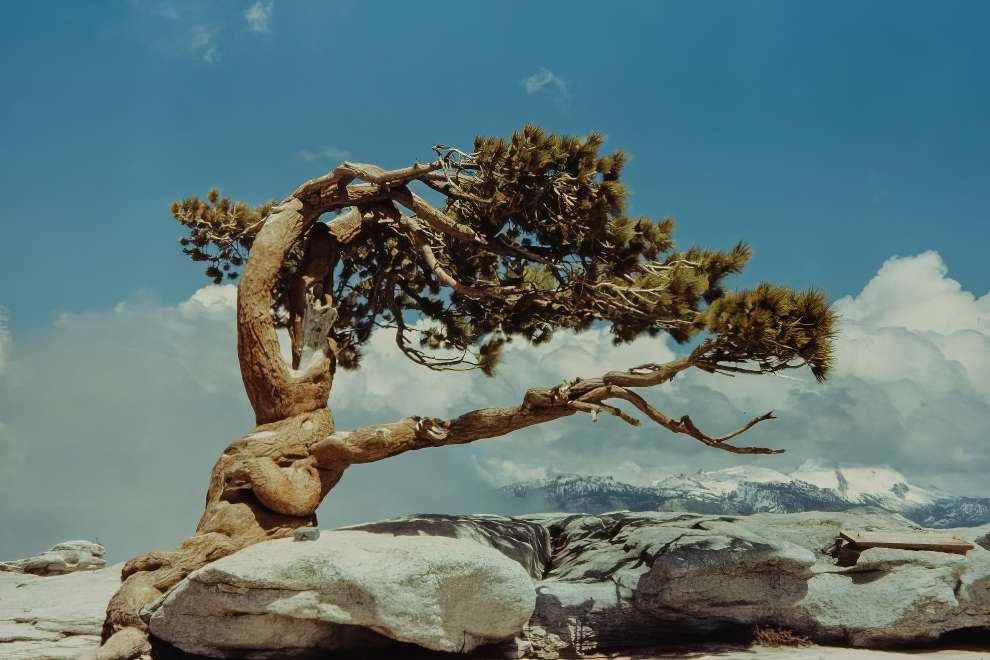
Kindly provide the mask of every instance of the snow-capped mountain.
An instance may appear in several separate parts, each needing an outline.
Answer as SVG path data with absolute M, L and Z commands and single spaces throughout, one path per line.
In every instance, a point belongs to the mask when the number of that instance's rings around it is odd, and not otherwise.
M 787 473 L 761 467 L 741 466 L 720 470 L 668 476 L 649 486 L 638 486 L 619 482 L 610 477 L 570 475 L 557 475 L 544 479 L 516 483 L 504 488 L 503 492 L 513 497 L 520 506 L 550 510 L 596 513 L 620 509 L 639 510 L 687 511 L 742 515 L 759 512 L 839 511 L 868 507 L 899 513 L 924 526 L 938 528 L 979 525 L 990 522 L 990 498 L 959 497 L 933 488 L 925 488 L 909 483 L 903 475 L 889 468 L 850 468 L 828 467 L 816 462 L 806 462 L 793 472 Z

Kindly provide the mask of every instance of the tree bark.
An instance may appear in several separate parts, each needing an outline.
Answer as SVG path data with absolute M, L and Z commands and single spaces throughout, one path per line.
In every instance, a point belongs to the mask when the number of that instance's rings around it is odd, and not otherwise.
M 290 198 L 274 208 L 256 237 L 238 289 L 237 304 L 237 348 L 241 373 L 247 395 L 255 412 L 257 424 L 265 424 L 326 407 L 332 382 L 332 373 L 329 354 L 309 366 L 303 375 L 292 375 L 282 357 L 271 312 L 272 292 L 277 284 L 282 265 L 289 251 L 318 217 L 311 211 L 305 213 L 305 207 L 298 199 Z
M 390 171 L 367 165 L 344 163 L 341 167 L 298 188 L 291 197 L 274 207 L 255 238 L 237 292 L 237 351 L 244 387 L 256 417 L 255 430 L 228 445 L 211 471 L 204 509 L 194 534 L 171 552 L 152 552 L 130 559 L 121 572 L 122 585 L 109 603 L 103 630 L 104 645 L 97 656 L 102 660 L 129 660 L 146 652 L 147 626 L 141 618 L 141 610 L 201 566 L 260 541 L 290 536 L 297 528 L 315 526 L 318 506 L 349 465 L 380 460 L 410 450 L 477 441 L 582 412 L 612 414 L 634 425 L 639 422 L 605 400 L 627 401 L 653 421 L 676 433 L 688 435 L 710 446 L 739 453 L 773 453 L 777 450 L 726 445 L 726 441 L 773 415 L 768 413 L 729 435 L 713 438 L 701 432 L 687 416 L 674 421 L 627 388 L 660 385 L 687 368 L 701 365 L 696 355 L 661 365 L 649 365 L 544 389 L 530 389 L 519 406 L 476 410 L 449 420 L 414 417 L 337 433 L 327 404 L 335 369 L 334 347 L 329 337 L 336 314 L 324 279 L 332 269 L 333 251 L 359 236 L 365 223 L 392 216 L 374 207 L 393 198 L 424 216 L 425 221 L 451 235 L 466 234 L 403 187 L 409 180 L 440 168 L 437 162 Z M 359 207 L 330 222 L 324 236 L 308 241 L 303 267 L 290 293 L 292 368 L 283 360 L 272 314 L 273 293 L 289 250 L 305 237 L 323 212 L 350 206 Z M 347 185 L 358 176 L 371 184 Z
M 140 617 L 141 609 L 155 600 L 197 568 L 260 541 L 290 536 L 296 528 L 316 526 L 316 510 L 323 498 L 339 480 L 346 465 L 345 461 L 335 460 L 329 452 L 323 452 L 324 459 L 319 466 L 312 454 L 313 445 L 333 434 L 334 426 L 331 412 L 325 407 L 275 422 L 260 425 L 251 433 L 230 444 L 212 469 L 204 511 L 193 535 L 172 552 L 153 552 L 133 558 L 123 566 L 121 588 L 109 603 L 103 631 L 104 640 L 128 626 L 146 631 L 147 627 Z
M 317 467 L 309 447 L 334 432 L 333 418 L 326 406 L 333 378 L 334 358 L 328 338 L 333 312 L 324 296 L 309 298 L 314 315 L 324 322 L 315 324 L 308 338 L 315 351 L 302 373 L 291 371 L 282 357 L 272 315 L 272 297 L 285 257 L 319 216 L 293 196 L 274 208 L 256 237 L 238 289 L 237 308 L 237 352 L 245 390 L 256 416 L 256 429 L 228 446 L 212 469 L 204 510 L 195 534 L 171 552 L 152 552 L 132 559 L 123 566 L 121 588 L 109 602 L 103 633 L 104 641 L 127 627 L 146 632 L 146 624 L 140 619 L 141 610 L 198 567 L 259 541 L 290 535 L 295 528 L 316 525 L 315 511 L 326 494 L 338 481 L 346 464 L 329 460 Z

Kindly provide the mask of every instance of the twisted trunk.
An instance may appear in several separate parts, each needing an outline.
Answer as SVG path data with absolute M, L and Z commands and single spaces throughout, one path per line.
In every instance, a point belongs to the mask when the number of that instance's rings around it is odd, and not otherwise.
M 194 534 L 171 552 L 151 552 L 127 561 L 122 571 L 122 585 L 109 604 L 103 630 L 104 646 L 89 656 L 101 660 L 129 660 L 147 653 L 147 628 L 140 611 L 199 567 L 260 541 L 288 536 L 297 528 L 316 526 L 315 510 L 349 465 L 380 460 L 409 450 L 472 442 L 575 414 L 612 414 L 634 425 L 640 422 L 605 400 L 625 401 L 657 424 L 721 450 L 739 453 L 774 453 L 779 450 L 731 445 L 726 442 L 758 423 L 773 418 L 772 412 L 755 419 L 731 434 L 720 437 L 707 436 L 686 416 L 674 421 L 630 389 L 662 384 L 690 367 L 713 368 L 704 362 L 704 343 L 691 356 L 660 365 L 652 364 L 547 388 L 529 390 L 519 406 L 475 410 L 449 420 L 414 417 L 337 433 L 327 404 L 335 369 L 334 345 L 329 336 L 337 315 L 326 283 L 340 248 L 356 238 L 367 223 L 394 222 L 399 216 L 390 199 L 409 207 L 440 232 L 474 241 L 482 239 L 449 222 L 404 188 L 406 182 L 441 168 L 440 162 L 388 171 L 369 165 L 346 163 L 326 175 L 306 183 L 271 211 L 255 239 L 237 291 L 237 351 L 245 390 L 256 416 L 256 428 L 226 448 L 211 471 L 204 510 Z M 289 291 L 290 334 L 292 341 L 292 368 L 283 360 L 272 314 L 272 295 L 289 251 L 306 237 L 304 264 Z M 310 231 L 323 211 L 355 207 L 316 232 Z M 358 175 L 371 184 L 348 185 Z
M 326 407 L 332 382 L 331 353 L 328 349 L 315 354 L 315 359 L 302 375 L 292 375 L 282 357 L 271 313 L 272 293 L 278 282 L 281 267 L 289 251 L 318 216 L 312 211 L 305 212 L 303 203 L 293 197 L 274 208 L 256 238 L 238 290 L 237 305 L 237 348 L 241 373 L 247 395 L 255 412 L 257 424 L 265 424 Z
M 296 528 L 316 525 L 315 511 L 326 494 L 339 480 L 346 464 L 325 453 L 322 464 L 317 466 L 310 447 L 335 432 L 332 415 L 326 407 L 334 373 L 333 351 L 327 336 L 332 325 L 329 300 L 311 298 L 307 309 L 313 322 L 307 337 L 312 353 L 300 373 L 290 369 L 282 357 L 271 311 L 272 295 L 287 254 L 320 215 L 293 196 L 274 208 L 255 240 L 238 289 L 237 310 L 237 350 L 244 386 L 256 417 L 256 429 L 230 444 L 212 468 L 204 510 L 194 534 L 172 552 L 151 552 L 128 561 L 122 570 L 122 586 L 109 603 L 103 631 L 103 640 L 132 627 L 146 634 L 147 626 L 140 618 L 141 610 L 198 567 L 262 540 L 289 536 Z M 111 643 L 101 650 L 102 658 L 115 646 Z M 120 638 L 132 639 L 134 631 L 128 630 Z M 293 349 L 303 343 L 300 336 Z

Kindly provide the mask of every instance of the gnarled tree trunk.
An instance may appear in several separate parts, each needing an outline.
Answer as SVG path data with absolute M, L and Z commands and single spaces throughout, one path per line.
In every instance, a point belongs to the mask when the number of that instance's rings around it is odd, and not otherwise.
M 104 640 L 128 626 L 146 631 L 139 611 L 195 569 L 256 542 L 290 535 L 296 528 L 316 525 L 315 511 L 328 491 L 338 482 L 346 464 L 327 455 L 319 466 L 311 453 L 313 445 L 334 433 L 333 417 L 326 407 L 334 373 L 334 357 L 327 335 L 333 322 L 323 324 L 317 337 L 309 337 L 315 351 L 300 373 L 289 369 L 282 357 L 272 315 L 272 293 L 287 253 L 319 215 L 293 196 L 274 209 L 256 238 L 238 290 L 237 309 L 238 356 L 245 389 L 256 416 L 257 428 L 229 445 L 214 466 L 210 478 L 204 511 L 194 534 L 172 552 L 151 552 L 128 561 L 122 572 L 123 585 L 109 604 L 103 632 Z M 312 314 L 326 316 L 329 300 L 310 300 Z
M 519 406 L 475 410 L 449 420 L 414 417 L 338 433 L 327 405 L 335 369 L 335 347 L 329 336 L 336 315 L 326 282 L 337 252 L 358 235 L 364 223 L 402 221 L 391 200 L 406 205 L 435 230 L 472 241 L 486 240 L 451 222 L 404 189 L 404 183 L 443 167 L 441 161 L 386 172 L 377 167 L 345 163 L 327 175 L 308 182 L 272 210 L 256 236 L 238 288 L 237 311 L 237 351 L 245 389 L 256 416 L 256 428 L 227 447 L 212 469 L 203 513 L 193 535 L 171 552 L 150 552 L 125 563 L 121 586 L 109 603 L 103 630 L 104 645 L 97 656 L 102 660 L 136 658 L 147 652 L 147 628 L 140 611 L 197 568 L 260 541 L 290 536 L 296 528 L 315 526 L 318 506 L 349 465 L 376 461 L 413 449 L 471 442 L 582 412 L 613 414 L 634 425 L 640 422 L 604 400 L 622 399 L 661 426 L 719 449 L 740 453 L 773 453 L 777 450 L 729 445 L 725 442 L 772 415 L 760 416 L 730 435 L 714 438 L 703 434 L 688 417 L 672 420 L 629 389 L 657 385 L 694 366 L 703 367 L 704 344 L 690 356 L 661 365 L 644 365 L 630 371 L 616 371 L 547 389 L 530 389 Z M 289 302 L 292 367 L 283 360 L 272 314 L 273 293 L 289 250 L 306 239 L 306 253 L 297 281 L 290 283 Z M 353 207 L 316 233 L 309 232 L 323 212 Z M 369 184 L 348 185 L 359 176 Z

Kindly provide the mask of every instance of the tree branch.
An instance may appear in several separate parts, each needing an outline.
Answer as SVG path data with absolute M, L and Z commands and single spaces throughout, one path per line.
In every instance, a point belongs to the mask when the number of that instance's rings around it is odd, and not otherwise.
M 413 417 L 390 423 L 363 427 L 347 432 L 338 432 L 314 443 L 310 449 L 318 466 L 373 462 L 407 451 L 429 447 L 468 443 L 483 439 L 501 436 L 526 427 L 555 420 L 579 412 L 590 413 L 595 420 L 601 412 L 613 415 L 634 426 L 640 421 L 614 406 L 603 402 L 612 399 L 627 401 L 654 422 L 675 433 L 687 435 L 710 447 L 737 454 L 776 454 L 784 451 L 760 447 L 738 447 L 726 443 L 761 422 L 775 418 L 772 412 L 753 419 L 737 430 L 724 436 L 712 437 L 702 432 L 687 415 L 674 421 L 633 391 L 614 383 L 618 381 L 630 382 L 630 387 L 667 382 L 690 365 L 690 357 L 658 365 L 647 365 L 625 372 L 613 371 L 600 378 L 580 379 L 551 388 L 531 389 L 527 391 L 522 404 L 513 407 L 478 409 L 448 420 Z
M 355 163 L 344 161 L 335 169 L 342 174 L 351 176 L 376 185 L 387 186 L 406 183 L 421 177 L 426 174 L 444 168 L 444 163 L 440 160 L 425 164 L 415 163 L 407 167 L 389 171 L 373 164 Z
M 738 454 L 782 454 L 784 450 L 759 447 L 739 447 L 723 443 L 740 435 L 762 421 L 776 419 L 772 411 L 750 420 L 743 426 L 729 434 L 717 437 L 710 436 L 702 432 L 686 414 L 676 421 L 668 417 L 658 409 L 647 402 L 638 394 L 622 388 L 614 388 L 610 396 L 628 401 L 652 420 L 671 431 L 675 433 L 688 435 L 711 447 Z
M 402 216 L 401 225 L 407 229 L 407 235 L 412 243 L 420 252 L 426 264 L 442 284 L 468 297 L 477 299 L 484 298 L 503 298 L 499 290 L 493 288 L 486 290 L 464 285 L 454 278 L 439 262 L 428 241 L 424 231 L 413 218 Z
M 411 192 L 408 188 L 402 187 L 389 192 L 389 198 L 400 204 L 414 213 L 434 230 L 468 242 L 487 244 L 485 239 L 468 226 L 458 223 L 430 205 L 425 200 Z
M 299 199 L 291 198 L 273 208 L 254 241 L 249 259 L 238 287 L 237 306 L 237 345 L 240 368 L 245 388 L 259 424 L 275 421 L 326 406 L 333 375 L 328 361 L 320 372 L 308 372 L 305 378 L 294 378 L 282 357 L 272 315 L 272 293 L 278 281 L 282 265 L 289 251 L 316 219 Z

